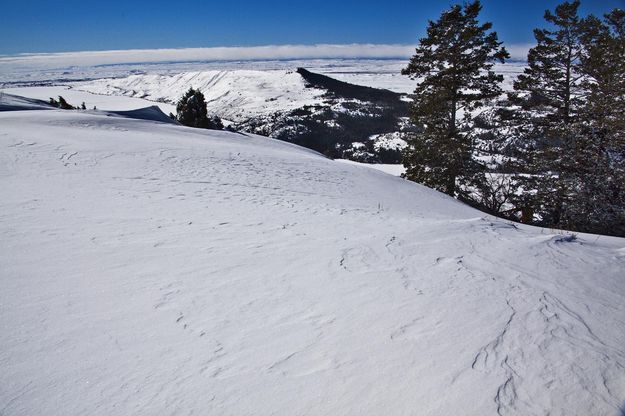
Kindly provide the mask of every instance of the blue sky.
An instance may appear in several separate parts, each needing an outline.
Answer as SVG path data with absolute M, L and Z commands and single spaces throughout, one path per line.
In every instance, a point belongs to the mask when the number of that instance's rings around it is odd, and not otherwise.
M 154 0 L 108 0 L 27 0 L 15 1 L 3 0 L 0 9 L 0 55 L 33 52 L 55 52 L 95 50 L 204 47 L 223 46 L 251 46 L 273 44 L 364 43 L 387 44 L 416 44 L 418 37 L 423 35 L 428 19 L 434 19 L 454 1 L 352 0 L 281 1 L 269 0 L 190 1 Z M 483 0 L 483 19 L 492 21 L 501 39 L 507 43 L 529 43 L 533 40 L 532 29 L 543 24 L 542 16 L 546 8 L 554 8 L 560 1 L 509 1 Z M 625 0 L 582 0 L 582 13 L 602 14 L 615 7 L 625 8 Z

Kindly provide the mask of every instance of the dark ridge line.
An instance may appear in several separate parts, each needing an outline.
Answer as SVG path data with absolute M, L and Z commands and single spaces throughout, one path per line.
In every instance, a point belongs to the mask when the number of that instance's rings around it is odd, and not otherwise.
M 329 92 L 341 98 L 349 98 L 363 101 L 374 102 L 378 102 L 395 103 L 400 101 L 402 94 L 388 90 L 369 87 L 352 84 L 342 81 L 337 80 L 328 76 L 312 72 L 300 67 L 296 72 L 302 76 L 309 86 L 327 90 Z

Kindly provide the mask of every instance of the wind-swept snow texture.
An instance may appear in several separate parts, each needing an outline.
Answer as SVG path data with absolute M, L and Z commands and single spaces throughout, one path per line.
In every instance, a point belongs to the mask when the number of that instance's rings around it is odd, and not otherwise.
M 0 114 L 0 410 L 2 416 L 145 415 L 622 415 L 625 396 L 625 239 L 581 235 L 576 237 L 496 220 L 422 186 L 367 168 L 334 162 L 306 149 L 262 137 L 187 128 L 168 124 L 73 111 L 9 111 Z

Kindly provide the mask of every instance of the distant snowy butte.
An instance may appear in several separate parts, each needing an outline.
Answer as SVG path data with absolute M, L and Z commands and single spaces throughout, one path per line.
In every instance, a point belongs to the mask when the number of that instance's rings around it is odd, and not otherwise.
M 269 71 L 239 70 L 221 71 L 207 71 L 180 73 L 172 75 L 133 75 L 123 78 L 101 79 L 75 84 L 74 88 L 98 94 L 113 95 L 123 95 L 157 101 L 176 103 L 185 91 L 192 87 L 203 92 L 208 103 L 209 111 L 221 117 L 235 121 L 244 121 L 253 116 L 270 114 L 279 111 L 286 111 L 309 105 L 321 103 L 324 91 L 307 87 L 301 76 L 295 72 L 279 70 Z
M 346 157 L 363 162 L 400 163 L 401 157 L 398 148 L 385 148 L 382 142 L 376 143 L 367 139 L 371 136 L 398 133 L 406 128 L 405 119 L 408 115 L 408 105 L 402 94 L 385 89 L 353 84 L 300 68 L 294 70 L 239 70 L 188 72 L 169 75 L 144 74 L 118 78 L 99 79 L 72 84 L 72 91 L 84 91 L 99 95 L 126 96 L 174 105 L 189 88 L 199 89 L 205 95 L 209 114 L 225 119 L 234 130 L 259 134 L 301 145 L 333 157 Z M 361 149 L 355 148 L 352 143 L 366 142 L 367 146 Z

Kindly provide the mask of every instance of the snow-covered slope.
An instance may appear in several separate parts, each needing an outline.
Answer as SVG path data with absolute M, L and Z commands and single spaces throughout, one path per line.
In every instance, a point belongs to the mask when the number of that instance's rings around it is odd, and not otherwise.
M 0 98 L 4 95 L 16 95 L 41 100 L 48 102 L 50 98 L 55 98 L 62 96 L 71 104 L 75 106 L 80 106 L 82 102 L 85 102 L 87 108 L 91 109 L 95 106 L 98 110 L 119 111 L 144 108 L 153 105 L 158 105 L 161 110 L 167 115 L 171 112 L 176 113 L 175 105 L 166 103 L 149 101 L 144 99 L 125 96 L 96 94 L 78 90 L 66 85 L 58 85 L 56 86 L 38 86 L 11 88 L 0 88 Z
M 230 120 L 239 122 L 255 116 L 270 114 L 280 111 L 285 112 L 308 105 L 312 105 L 322 102 L 321 97 L 326 91 L 307 87 L 303 79 L 298 73 L 282 70 L 264 71 L 244 70 L 222 71 L 185 72 L 172 75 L 133 75 L 124 78 L 102 79 L 75 84 L 73 88 L 98 94 L 113 95 L 122 95 L 172 103 L 177 102 L 185 91 L 192 87 L 201 91 L 205 94 L 209 112 Z
M 583 235 L 576 239 L 548 230 L 518 226 L 492 218 L 426 188 L 368 168 L 334 162 L 305 149 L 261 137 L 190 129 L 156 122 L 69 111 L 0 112 L 0 414 L 5 415 L 323 415 L 620 415 L 625 398 L 625 240 Z
M 391 175 L 400 177 L 406 170 L 403 164 L 385 164 L 363 163 L 345 159 L 335 159 L 336 162 L 340 162 L 369 168 L 381 171 Z
M 14 111 L 31 110 L 46 110 L 54 108 L 49 104 L 47 102 L 36 99 L 28 98 L 11 94 L 3 93 L 5 92 L 0 91 L 0 112 Z

